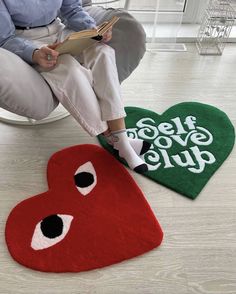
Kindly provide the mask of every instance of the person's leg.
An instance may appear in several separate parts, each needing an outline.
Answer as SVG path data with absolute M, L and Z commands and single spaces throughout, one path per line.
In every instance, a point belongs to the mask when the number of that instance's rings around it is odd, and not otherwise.
M 57 64 L 55 68 L 49 71 L 45 71 L 41 68 L 37 68 L 37 69 L 48 83 L 55 95 L 61 103 L 71 114 L 90 135 L 95 136 L 105 131 L 108 127 L 106 122 L 102 120 L 100 107 L 96 96 L 92 87 L 92 76 L 91 71 L 81 66 L 77 60 L 68 54 L 64 54 L 59 56 Z
M 102 43 L 97 43 L 82 52 L 78 58 L 79 62 L 87 69 L 91 70 L 93 78 L 93 89 L 97 96 L 101 110 L 102 120 L 105 121 L 116 120 L 114 119 L 122 118 L 126 116 L 123 103 L 121 96 L 121 92 L 116 65 L 114 49 L 109 46 Z
M 98 44 L 87 49 L 79 57 L 79 59 L 86 68 L 91 69 L 93 77 L 93 88 L 98 98 L 99 104 L 101 109 L 102 119 L 107 122 L 109 129 L 108 131 L 104 133 L 105 137 L 109 137 L 109 130 L 112 135 L 112 140 L 114 148 L 118 150 L 121 157 L 125 158 L 129 166 L 134 169 L 139 165 L 145 164 L 145 170 L 147 170 L 147 165 L 137 156 L 136 152 L 140 154 L 142 147 L 140 147 L 138 152 L 132 148 L 132 140 L 129 140 L 126 134 L 126 130 L 124 118 L 126 114 L 124 110 L 124 105 L 121 96 L 120 85 L 116 65 L 114 49 L 102 43 L 98 43 Z M 143 145 L 143 140 L 136 140 L 135 145 Z M 126 139 L 129 143 L 124 147 L 123 143 L 121 144 Z M 123 139 L 117 143 L 117 136 Z M 148 150 L 151 144 L 147 143 L 148 146 Z M 122 130 L 121 132 L 117 133 Z
M 140 158 L 138 156 L 132 147 L 126 133 L 125 123 L 124 118 L 119 118 L 121 119 L 118 119 L 107 121 L 109 129 L 112 135 L 113 139 L 113 144 L 115 149 L 118 150 L 119 154 L 120 157 L 125 159 L 130 168 L 134 170 L 139 173 L 143 173 L 147 171 L 149 169 L 148 168 L 145 162 Z
M 132 147 L 136 153 L 138 155 L 142 155 L 146 153 L 150 148 L 152 144 L 144 140 L 137 138 L 132 138 L 128 137 L 128 139 Z M 114 137 L 110 130 L 109 129 L 102 134 L 101 134 L 108 144 L 115 148 L 114 145 L 115 138 Z
M 102 119 L 107 122 L 109 130 L 104 133 L 106 134 L 110 131 L 114 140 L 113 147 L 118 150 L 120 157 L 124 158 L 131 169 L 141 173 L 147 171 L 147 166 L 141 158 L 139 158 L 129 142 L 126 132 L 124 117 L 126 116 L 122 99 L 115 60 L 115 54 L 114 49 L 101 43 L 91 47 L 84 51 L 80 59 L 80 60 L 86 68 L 91 69 L 93 77 L 93 88 L 98 98 L 99 104 L 101 109 Z

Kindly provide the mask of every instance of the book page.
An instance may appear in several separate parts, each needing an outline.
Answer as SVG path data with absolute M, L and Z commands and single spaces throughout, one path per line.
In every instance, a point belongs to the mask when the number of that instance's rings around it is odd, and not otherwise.
M 102 24 L 98 29 L 98 34 L 101 35 L 102 35 L 111 27 L 119 20 L 119 17 L 115 16 L 113 16 L 111 20 Z
M 90 38 L 81 38 L 83 39 L 79 39 L 69 40 L 61 44 L 55 49 L 59 54 L 63 54 L 68 53 L 75 56 L 79 55 L 82 51 L 97 42 L 97 41 Z
M 98 28 L 99 29 L 91 29 L 73 33 L 63 42 L 56 47 L 55 50 L 59 52 L 59 54 L 63 54 L 67 53 L 71 54 L 75 56 L 79 54 L 85 49 L 89 47 L 96 42 L 101 40 L 102 38 L 103 37 L 99 38 L 92 39 L 95 37 L 99 37 L 101 36 L 120 19 L 118 18 L 120 17 L 114 16 L 110 21 L 102 23 Z
M 73 33 L 69 35 L 68 39 L 70 40 L 82 38 L 90 38 L 95 36 L 98 35 L 98 31 L 95 29 L 91 29 L 89 30 L 85 30 Z

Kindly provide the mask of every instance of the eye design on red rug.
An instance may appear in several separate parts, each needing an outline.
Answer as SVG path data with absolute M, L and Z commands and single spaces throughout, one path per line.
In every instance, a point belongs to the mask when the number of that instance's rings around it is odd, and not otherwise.
M 51 215 L 45 218 L 40 222 L 36 225 L 33 235 L 32 239 L 31 246 L 34 250 L 38 250 L 47 248 L 52 246 L 64 239 L 68 232 L 70 228 L 71 222 L 73 218 L 73 216 L 67 215 L 63 215 L 57 214 L 59 215 Z
M 96 185 L 97 183 L 97 179 L 96 172 L 92 163 L 91 162 L 87 162 L 78 168 L 75 174 L 74 178 L 76 186 L 79 192 L 84 196 L 90 193 Z
M 107 266 L 142 254 L 160 245 L 163 235 L 161 228 L 142 192 L 128 172 L 113 156 L 99 146 L 93 145 L 78 145 L 56 152 L 49 160 L 47 169 L 48 191 L 29 198 L 15 206 L 8 217 L 5 232 L 7 245 L 10 253 L 15 260 L 21 264 L 33 269 L 49 272 L 78 272 Z

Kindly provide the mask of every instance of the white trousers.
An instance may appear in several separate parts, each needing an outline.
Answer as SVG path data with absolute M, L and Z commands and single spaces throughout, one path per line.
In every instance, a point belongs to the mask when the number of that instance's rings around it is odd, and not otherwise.
M 121 96 L 120 87 L 116 65 L 114 49 L 107 45 L 102 43 L 97 43 L 85 50 L 77 57 L 73 57 L 69 54 L 65 54 L 58 57 L 57 65 L 53 69 L 47 70 L 35 65 L 35 69 L 40 73 L 50 86 L 54 94 L 62 104 L 89 134 L 95 136 L 107 130 L 107 121 L 125 117 L 124 105 Z M 53 24 L 44 27 L 27 30 L 16 30 L 16 34 L 21 37 L 31 40 L 40 47 L 62 41 L 73 31 L 66 29 L 58 18 Z

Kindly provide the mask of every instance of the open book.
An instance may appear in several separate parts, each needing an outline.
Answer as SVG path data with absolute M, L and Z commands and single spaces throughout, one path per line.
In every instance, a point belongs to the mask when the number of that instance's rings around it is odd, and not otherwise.
M 109 28 L 113 26 L 119 19 L 119 17 L 115 16 L 113 16 L 110 20 L 101 24 L 98 28 L 94 29 L 83 30 L 81 31 L 70 34 L 69 37 L 56 47 L 55 50 L 59 52 L 59 54 L 61 54 L 68 53 L 75 56 L 79 54 L 85 49 L 89 47 L 94 43 L 102 40 L 103 35 L 109 30 Z

